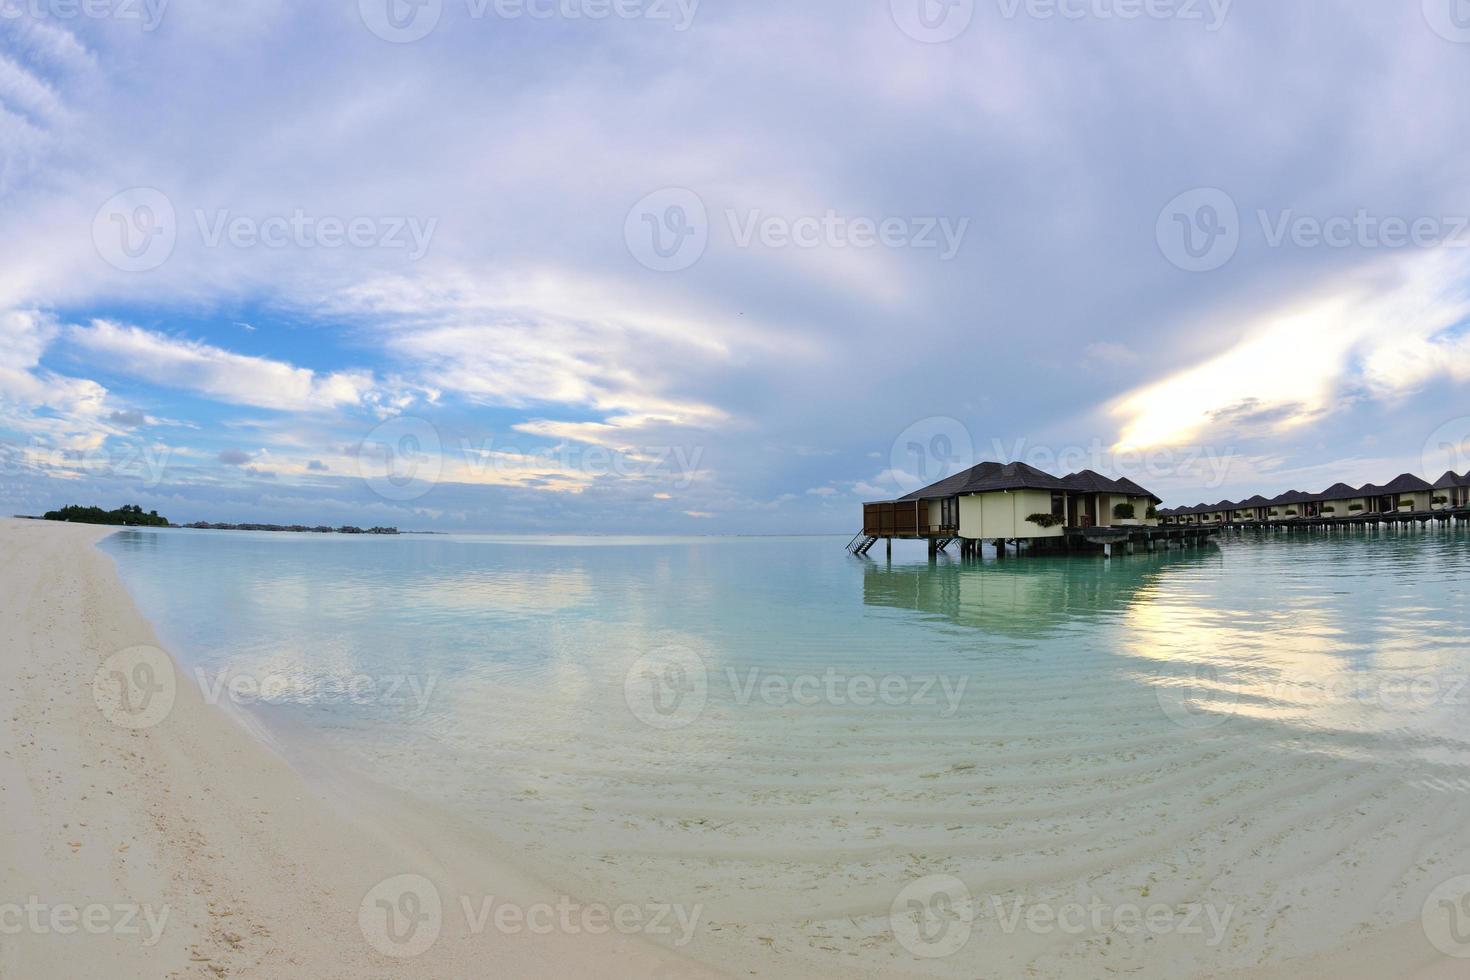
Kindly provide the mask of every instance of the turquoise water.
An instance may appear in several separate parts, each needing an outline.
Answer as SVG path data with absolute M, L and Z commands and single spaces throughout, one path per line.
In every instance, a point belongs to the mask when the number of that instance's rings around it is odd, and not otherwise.
M 104 542 L 145 614 L 205 690 L 246 709 L 285 744 L 306 742 L 344 769 L 478 821 L 549 880 L 583 896 L 699 903 L 706 910 L 694 953 L 798 975 L 824 970 L 950 976 L 1068 976 L 1108 968 L 1161 977 L 1240 969 L 1334 948 L 1372 931 L 1416 922 L 1430 888 L 1470 869 L 1470 600 L 1470 535 L 1460 529 L 1400 529 L 1311 536 L 1232 535 L 1204 548 L 1113 558 L 961 561 L 902 549 L 893 561 L 845 555 L 842 539 L 591 539 L 410 536 L 387 538 L 179 531 L 123 531 Z M 1094 922 L 1080 932 L 1009 926 L 1000 909 L 1096 901 L 1108 909 L 1144 900 L 1219 912 L 1219 930 L 1130 932 Z M 958 949 L 902 938 L 891 908 L 909 884 L 957 878 L 977 910 Z

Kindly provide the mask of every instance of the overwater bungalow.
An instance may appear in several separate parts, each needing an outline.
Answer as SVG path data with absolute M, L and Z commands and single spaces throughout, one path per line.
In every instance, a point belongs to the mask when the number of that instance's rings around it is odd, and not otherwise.
M 1373 514 L 1390 514 L 1430 510 L 1433 489 L 1428 482 L 1405 472 L 1383 486 L 1367 484 L 1359 489 L 1359 495 L 1365 498 L 1365 512 Z
M 1257 494 L 1240 502 L 1236 507 L 1234 520 L 1238 522 L 1266 521 L 1269 500 L 1261 495 Z
M 1316 495 L 1296 490 L 1291 490 L 1267 501 L 1267 521 L 1291 520 L 1302 517 L 1315 517 L 1317 505 Z
M 1306 521 L 1314 524 L 1356 520 L 1412 519 L 1426 520 L 1437 511 L 1448 517 L 1470 518 L 1470 473 L 1461 476 L 1449 470 L 1433 485 L 1412 474 L 1401 474 L 1384 485 L 1368 484 L 1358 488 L 1339 482 L 1318 493 L 1290 490 L 1271 498 L 1256 495 L 1236 503 L 1226 500 L 1213 505 L 1161 509 L 1158 513 L 1164 525 L 1171 526 L 1220 523 L 1233 526 L 1284 524 Z
M 1363 514 L 1367 502 L 1357 489 L 1345 483 L 1339 482 L 1317 495 L 1319 516 L 1338 519 Z
M 1068 519 L 1075 526 L 1109 526 L 1156 525 L 1158 521 L 1156 507 L 1162 500 L 1131 480 L 1110 478 L 1089 469 L 1076 472 L 1060 478 L 1070 491 L 1069 498 L 1074 503 Z
M 1447 471 L 1432 486 L 1431 510 L 1456 509 L 1470 507 L 1470 470 L 1463 476 Z
M 1113 539 L 1129 543 L 1133 530 L 1148 542 L 1148 529 L 1159 523 L 1156 508 L 1162 499 L 1133 481 L 1112 479 L 1088 469 L 1059 478 L 1024 463 L 984 462 L 895 500 L 864 503 L 862 530 L 849 547 L 862 554 L 879 539 L 928 538 L 931 548 L 941 549 L 958 538 L 971 550 L 982 540 L 1004 543 L 1011 540 L 1036 542 L 1068 538 L 1108 546 Z

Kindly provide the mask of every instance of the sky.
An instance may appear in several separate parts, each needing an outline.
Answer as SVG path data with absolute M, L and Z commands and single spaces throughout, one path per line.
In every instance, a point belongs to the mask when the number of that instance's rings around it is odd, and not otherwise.
M 175 520 L 331 524 L 496 532 L 717 533 L 852 532 L 864 500 L 890 499 L 980 460 L 1022 460 L 1059 474 L 1086 467 L 1140 481 L 1172 506 L 1470 468 L 1470 125 L 1470 0 L 1387 3 L 1239 0 L 753 0 L 0 0 L 0 511 L 32 514 L 66 504 L 139 504 Z

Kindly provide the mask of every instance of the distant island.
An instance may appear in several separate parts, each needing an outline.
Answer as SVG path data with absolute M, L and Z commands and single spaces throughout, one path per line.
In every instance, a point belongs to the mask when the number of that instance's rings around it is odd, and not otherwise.
M 43 519 L 48 520 L 103 525 L 166 527 L 170 526 L 167 519 L 158 515 L 156 511 L 143 512 L 138 505 L 125 505 L 113 511 L 105 511 L 99 507 L 82 507 L 75 504 L 43 514 Z
M 374 527 L 365 529 L 349 525 L 334 528 L 326 526 L 284 525 L 245 523 L 239 524 L 223 523 L 196 522 L 181 526 L 192 529 L 260 531 L 277 532 L 360 534 L 384 534 L 395 535 L 401 532 L 395 527 Z
M 197 529 L 278 532 L 395 535 L 400 533 L 397 528 L 376 526 L 369 528 L 345 525 L 339 527 L 248 523 L 214 523 L 201 521 L 183 525 L 173 524 L 153 510 L 146 513 L 137 505 L 125 505 L 113 511 L 106 511 L 99 507 L 70 506 L 47 512 L 40 519 L 55 521 L 104 525 L 184 528 Z

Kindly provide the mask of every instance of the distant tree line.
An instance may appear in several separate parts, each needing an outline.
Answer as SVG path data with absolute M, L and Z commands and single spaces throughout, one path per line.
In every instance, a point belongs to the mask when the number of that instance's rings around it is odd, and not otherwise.
M 254 523 L 214 523 L 201 521 L 183 525 L 191 529 L 230 530 L 306 533 L 371 534 L 399 534 L 397 527 L 375 527 L 365 530 L 356 526 L 346 525 L 336 528 L 328 526 L 285 525 Z
M 115 510 L 106 511 L 96 506 L 86 507 L 71 505 L 44 514 L 43 518 L 47 520 L 103 525 L 165 527 L 169 526 L 169 521 L 152 509 L 146 513 L 137 505 L 125 505 Z

